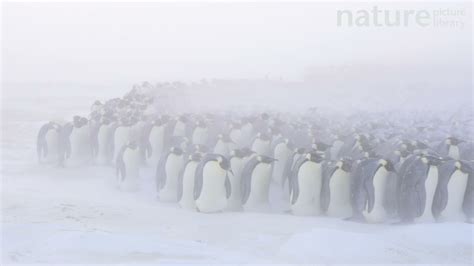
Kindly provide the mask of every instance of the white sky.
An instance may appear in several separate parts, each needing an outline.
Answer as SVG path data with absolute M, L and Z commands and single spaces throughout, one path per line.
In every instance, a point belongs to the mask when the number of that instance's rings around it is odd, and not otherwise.
M 433 77 L 471 71 L 472 28 L 468 24 L 463 28 L 422 28 L 417 26 L 392 28 L 337 28 L 336 23 L 336 10 L 341 9 L 352 9 L 371 8 L 375 3 L 359 5 L 347 3 L 330 4 L 326 3 L 225 3 L 89 3 L 4 3 L 2 13 L 2 71 L 3 81 L 9 83 L 61 82 L 104 83 L 170 80 L 199 80 L 203 78 L 260 78 L 264 77 L 300 80 L 308 66 L 356 65 L 360 64 L 395 65 L 400 68 L 413 67 L 441 69 L 442 73 L 433 72 Z M 471 7 L 449 4 L 394 4 L 378 3 L 379 8 L 394 9 L 409 9 L 464 8 L 468 14 L 461 19 L 466 23 L 471 23 Z

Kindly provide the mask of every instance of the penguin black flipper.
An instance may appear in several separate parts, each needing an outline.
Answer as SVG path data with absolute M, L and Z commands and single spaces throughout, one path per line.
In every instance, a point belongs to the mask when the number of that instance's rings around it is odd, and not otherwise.
M 200 196 L 202 190 L 203 180 L 203 173 L 205 165 L 210 161 L 216 161 L 215 155 L 209 154 L 208 154 L 204 156 L 202 160 L 198 165 L 196 169 L 195 175 L 194 186 L 194 200 L 197 200 Z
M 123 156 L 125 151 L 128 147 L 127 145 L 124 145 L 121 149 L 117 157 L 116 162 L 116 175 L 118 179 L 119 177 L 121 182 L 122 181 L 126 178 L 126 169 L 125 164 L 123 160 Z
M 165 168 L 167 159 L 171 152 L 168 152 L 166 155 L 161 157 L 159 162 L 158 163 L 156 172 L 155 176 L 157 189 L 158 192 L 161 188 L 163 188 L 166 183 L 166 170 Z
M 186 168 L 188 164 L 191 160 L 188 159 L 184 164 L 184 166 L 180 171 L 179 175 L 178 176 L 177 196 L 178 203 L 181 200 L 183 192 L 183 183 L 184 173 Z
M 367 211 L 370 213 L 373 209 L 375 202 L 375 189 L 373 183 L 375 174 L 379 169 L 382 166 L 379 159 L 373 159 L 367 161 L 363 168 L 363 175 L 366 177 L 363 182 L 365 191 L 367 196 Z
M 37 148 L 38 160 L 40 160 L 42 156 L 47 156 L 48 152 L 48 148 L 47 143 L 45 138 L 47 133 L 53 127 L 48 123 L 41 127 L 38 133 L 37 140 Z
M 117 123 L 115 123 L 112 127 L 110 131 L 110 140 L 112 141 L 109 141 L 109 151 L 112 158 L 115 151 L 115 143 L 114 138 L 115 140 L 115 134 L 116 130 L 120 125 Z
M 330 200 L 330 192 L 329 181 L 333 174 L 338 168 L 334 162 L 330 161 L 323 163 L 322 168 L 322 179 L 321 200 L 321 209 L 325 212 L 327 211 L 329 206 Z
M 71 146 L 70 139 L 69 139 L 73 129 L 73 127 L 72 123 L 68 123 L 61 127 L 60 126 L 59 134 L 60 138 L 59 143 L 59 165 L 63 167 L 64 161 L 64 160 L 70 157 L 71 151 Z
M 90 138 L 92 151 L 92 155 L 95 156 L 97 155 L 98 151 L 98 145 L 99 147 L 98 140 L 98 135 L 101 125 L 99 124 L 94 124 L 94 125 L 90 127 Z
M 292 167 L 294 160 L 294 158 L 296 153 L 293 153 L 287 160 L 284 167 L 282 175 L 283 175 L 282 182 L 282 186 L 284 185 L 285 181 L 288 181 L 290 190 L 291 191 L 290 177 L 292 173 Z
M 242 205 L 246 203 L 250 194 L 251 188 L 251 183 L 252 173 L 255 168 L 258 164 L 259 162 L 256 157 L 254 157 L 245 165 L 242 171 L 241 185 L 242 203 Z
M 306 161 L 307 163 L 308 159 L 304 157 L 299 160 L 298 160 L 295 165 L 291 172 L 289 179 L 290 189 L 290 195 L 292 195 L 291 200 L 291 204 L 295 204 L 298 198 L 299 194 L 298 172 L 299 169 Z
M 468 173 L 468 179 L 462 207 L 468 221 L 468 222 L 472 223 L 472 219 L 474 218 L 474 175 L 473 166 L 471 162 Z
M 364 167 L 369 161 L 363 161 L 355 164 L 353 167 L 354 171 L 352 171 L 350 179 L 351 179 L 351 202 L 353 213 L 353 219 L 357 218 L 362 217 L 362 212 L 367 204 L 367 194 L 364 188 L 365 177 L 364 172 Z
M 438 167 L 438 182 L 434 196 L 432 206 L 432 210 L 433 216 L 437 219 L 440 215 L 442 211 L 446 208 L 448 201 L 448 184 L 452 174 L 456 171 L 455 160 L 451 160 L 444 163 Z
M 399 202 L 400 210 L 400 217 L 404 220 L 412 220 L 417 217 L 421 216 L 425 207 L 426 201 L 426 193 L 424 183 L 426 179 L 429 170 L 429 166 L 422 161 L 420 157 L 417 157 L 406 169 L 405 173 L 402 180 Z
M 228 199 L 230 197 L 231 193 L 231 185 L 230 180 L 228 175 L 227 173 L 225 180 L 226 197 Z

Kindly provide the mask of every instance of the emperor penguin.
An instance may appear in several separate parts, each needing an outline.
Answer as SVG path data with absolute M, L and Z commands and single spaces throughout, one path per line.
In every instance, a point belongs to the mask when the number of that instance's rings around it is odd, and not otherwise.
M 156 165 L 159 161 L 165 150 L 165 145 L 167 138 L 167 126 L 166 121 L 160 118 L 156 118 L 151 121 L 148 126 L 146 132 L 144 136 L 148 138 L 148 144 L 151 150 L 151 154 L 148 159 L 149 163 L 152 165 Z
M 252 143 L 251 149 L 257 153 L 257 154 L 267 156 L 271 156 L 272 151 L 271 150 L 271 137 L 266 134 L 260 133 L 259 131 L 256 136 Z
M 460 157 L 460 153 L 459 144 L 463 143 L 464 141 L 454 137 L 448 137 L 448 138 L 439 144 L 437 148 L 437 151 L 440 155 L 444 156 L 448 156 L 456 160 L 462 159 Z
M 250 159 L 242 170 L 241 187 L 242 201 L 243 209 L 246 211 L 265 211 L 269 210 L 269 190 L 270 186 L 272 165 L 275 159 L 264 155 L 258 155 Z
M 246 119 L 242 119 L 240 143 L 237 143 L 240 148 L 250 146 L 252 143 L 252 137 L 253 139 L 255 133 L 254 132 L 253 119 L 251 118 L 244 118 Z
M 241 186 L 242 172 L 244 167 L 250 159 L 254 152 L 247 148 L 241 149 L 236 149 L 231 152 L 230 157 L 230 164 L 232 172 L 229 174 L 229 178 L 231 186 L 231 192 L 228 200 L 228 204 L 227 209 L 234 211 L 242 210 L 241 190 Z
M 196 172 L 194 190 L 194 196 L 196 207 L 199 212 L 210 213 L 223 211 L 227 206 L 227 202 L 231 192 L 231 187 L 228 172 L 231 172 L 229 160 L 220 154 L 206 154 L 198 166 Z
M 37 138 L 37 147 L 38 161 L 41 163 L 54 163 L 59 162 L 61 149 L 60 150 L 61 139 L 60 141 L 61 131 L 61 127 L 58 123 L 52 122 L 47 123 L 40 128 Z
M 194 198 L 194 188 L 196 171 L 199 164 L 202 159 L 203 154 L 196 152 L 188 155 L 187 161 L 184 166 L 183 170 L 180 175 L 178 185 L 178 192 L 177 199 L 178 197 L 178 202 L 181 208 L 191 210 L 196 210 L 196 206 Z
M 118 186 L 120 189 L 127 190 L 136 190 L 138 189 L 140 158 L 140 151 L 138 145 L 136 141 L 129 141 L 126 145 L 122 146 L 118 155 L 116 163 L 116 171 Z
M 352 214 L 352 209 L 350 197 L 351 197 L 351 181 L 350 176 L 352 165 L 352 160 L 348 158 L 343 158 L 336 162 L 330 161 L 323 164 L 322 172 L 323 180 L 321 194 L 321 208 L 327 215 L 332 217 L 347 218 Z
M 438 170 L 437 166 L 443 161 L 438 156 L 430 154 L 414 154 L 405 161 L 406 165 L 400 172 L 401 177 L 400 182 L 398 205 L 399 215 L 402 222 L 431 222 L 435 220 L 432 211 L 433 202 L 438 183 Z
M 184 166 L 185 160 L 185 155 L 182 149 L 177 147 L 172 147 L 166 156 L 162 156 L 158 165 L 156 175 L 156 179 L 157 189 L 160 201 L 167 202 L 176 202 L 177 200 L 178 182 L 180 174 Z
M 474 180 L 469 180 L 474 177 L 473 164 L 466 161 L 450 160 L 439 166 L 439 180 L 433 202 L 432 212 L 435 217 L 440 220 L 462 221 L 469 220 L 470 217 L 465 212 L 464 208 L 466 199 L 466 194 L 468 194 L 469 184 L 467 183 L 472 183 Z
M 92 157 L 91 132 L 88 121 L 85 117 L 74 116 L 72 126 L 72 130 L 68 137 L 68 143 L 70 146 L 70 154 L 66 162 L 68 166 L 74 166 L 83 165 L 91 161 Z
M 324 154 L 316 152 L 310 152 L 305 155 L 304 159 L 298 160 L 294 167 L 290 181 L 292 183 L 291 187 L 290 196 L 291 202 L 290 209 L 293 214 L 302 216 L 311 215 L 317 215 L 321 214 L 321 203 L 320 203 L 322 183 L 322 164 L 325 158 Z
M 338 159 L 338 155 L 341 149 L 344 144 L 344 143 L 343 139 L 339 136 L 336 136 L 335 140 L 332 143 L 331 148 L 327 151 L 329 152 L 331 157 L 330 159 L 332 160 L 336 160 Z
M 273 166 L 273 172 L 272 174 L 274 182 L 278 184 L 279 186 L 283 186 L 285 165 L 292 154 L 294 149 L 292 144 L 288 138 L 283 138 L 283 137 L 276 140 L 273 144 L 272 151 L 273 149 L 273 157 L 277 160 Z
M 189 119 L 186 115 L 181 115 L 176 121 L 174 125 L 173 132 L 173 136 L 187 137 L 187 135 Z
M 389 216 L 385 208 L 386 197 L 388 186 L 388 179 L 394 177 L 389 173 L 394 173 L 395 169 L 392 163 L 388 160 L 376 158 L 369 158 L 353 165 L 353 170 L 351 176 L 352 183 L 351 187 L 352 219 L 363 220 L 369 223 L 381 223 L 386 221 L 389 217 Z
M 130 130 L 131 130 L 129 118 L 127 118 L 123 117 L 113 128 L 113 142 L 112 140 L 113 146 L 113 161 L 116 162 L 118 155 L 120 151 L 120 148 L 127 144 L 127 143 L 130 139 Z
M 218 139 L 214 147 L 214 148 L 213 152 L 216 154 L 220 154 L 226 157 L 228 157 L 233 148 L 235 147 L 233 142 L 229 137 L 228 135 L 224 134 L 219 134 L 218 137 Z
M 112 159 L 113 154 L 112 153 L 112 134 L 114 125 L 112 119 L 104 116 L 100 120 L 97 126 L 97 130 L 95 131 L 94 142 L 96 147 L 95 158 L 95 163 L 102 165 L 106 165 L 110 163 Z
M 191 137 L 191 141 L 193 144 L 206 145 L 208 144 L 209 138 L 209 129 L 207 125 L 204 121 L 200 120 L 199 119 L 196 123 L 196 124 Z

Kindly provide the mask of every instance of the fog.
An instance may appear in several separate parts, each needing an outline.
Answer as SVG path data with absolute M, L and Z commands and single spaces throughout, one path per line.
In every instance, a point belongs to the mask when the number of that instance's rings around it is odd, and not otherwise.
M 178 81 L 190 83 L 204 80 L 255 80 L 259 83 L 257 91 L 262 95 L 275 95 L 274 82 L 281 82 L 281 86 L 292 88 L 283 93 L 286 103 L 293 106 L 308 99 L 297 95 L 311 95 L 315 100 L 314 105 L 327 103 L 327 99 L 331 99 L 331 105 L 354 105 L 374 108 L 382 104 L 394 108 L 414 108 L 428 104 L 427 108 L 455 108 L 460 105 L 469 105 L 472 99 L 471 64 L 472 58 L 471 9 L 469 4 L 416 3 L 379 3 L 377 7 L 388 10 L 435 10 L 443 8 L 466 11 L 462 16 L 445 18 L 462 22 L 462 26 L 453 27 L 421 26 L 413 24 L 406 27 L 359 27 L 337 26 L 337 10 L 371 10 L 375 4 L 325 3 L 236 3 L 230 4 L 206 3 L 4 3 L 2 17 L 2 71 L 4 94 L 31 95 L 41 89 L 41 94 L 75 93 L 75 88 L 107 91 L 107 95 L 116 96 L 131 88 L 134 83 Z

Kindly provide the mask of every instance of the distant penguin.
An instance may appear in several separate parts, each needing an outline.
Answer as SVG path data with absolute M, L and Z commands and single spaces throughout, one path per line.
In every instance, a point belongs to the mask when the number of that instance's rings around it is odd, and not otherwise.
M 238 142 L 238 147 L 242 148 L 244 147 L 248 147 L 252 144 L 252 140 L 255 135 L 254 131 L 254 127 L 252 123 L 252 118 L 245 118 L 247 119 L 243 119 L 241 127 L 241 136 L 239 144 Z
M 70 146 L 70 155 L 67 159 L 66 163 L 70 166 L 74 166 L 83 165 L 91 161 L 92 157 L 91 134 L 91 130 L 87 119 L 79 116 L 75 116 L 73 120 L 72 126 L 72 130 L 68 137 L 68 142 Z
M 233 173 L 229 173 L 229 178 L 231 185 L 231 193 L 228 200 L 228 205 L 227 209 L 235 211 L 238 210 L 242 210 L 241 189 L 241 184 L 242 172 L 244 167 L 254 153 L 254 152 L 247 148 L 242 149 L 237 149 L 232 151 L 230 157 L 230 165 Z
M 98 128 L 95 134 L 94 141 L 96 148 L 95 159 L 96 163 L 103 165 L 109 164 L 111 162 L 113 154 L 111 149 L 112 147 L 113 136 L 112 135 L 114 125 L 112 120 L 103 116 L 97 126 Z
M 427 221 L 434 221 L 434 217 L 432 211 L 432 205 L 438 182 L 438 171 L 437 166 L 442 162 L 438 157 L 431 155 L 419 154 L 417 155 L 412 155 L 412 158 L 407 158 L 405 167 L 400 172 L 401 178 L 401 182 L 399 190 L 399 197 L 398 201 L 399 213 L 402 222 Z
M 267 135 L 262 133 L 257 133 L 256 137 L 255 138 L 252 143 L 251 149 L 256 152 L 256 154 L 267 156 L 272 156 L 271 145 L 271 140 L 270 136 Z
M 121 147 L 120 151 L 117 158 L 116 165 L 117 182 L 120 189 L 129 190 L 136 190 L 138 187 L 139 172 L 140 158 L 140 153 L 138 145 L 135 141 L 132 141 Z
M 194 190 L 194 197 L 197 209 L 200 212 L 209 213 L 223 211 L 227 206 L 227 202 L 231 192 L 231 188 L 230 181 L 228 177 L 228 172 L 231 172 L 229 161 L 224 156 L 217 154 L 206 154 L 200 163 L 196 171 Z
M 154 119 L 148 126 L 145 136 L 148 135 L 148 143 L 151 148 L 151 155 L 148 160 L 152 166 L 157 165 L 164 151 L 167 138 L 167 126 L 166 122 L 162 119 Z
M 123 118 L 122 118 L 120 122 L 114 126 L 113 131 L 113 161 L 116 162 L 121 147 L 125 145 L 130 139 L 130 129 L 131 131 L 129 119 Z
M 346 157 L 334 163 L 335 162 L 328 162 L 323 164 L 323 180 L 321 194 L 321 204 L 322 210 L 326 212 L 327 215 L 332 217 L 347 218 L 352 214 L 351 197 L 351 185 L 350 174 L 352 165 L 352 161 Z
M 218 139 L 214 147 L 214 148 L 213 152 L 216 154 L 220 154 L 226 157 L 228 157 L 235 146 L 231 139 L 230 139 L 228 135 L 219 134 L 218 137 Z
M 41 163 L 59 163 L 61 148 L 60 150 L 61 139 L 60 141 L 61 131 L 61 126 L 54 122 L 49 122 L 41 127 L 38 134 L 37 139 L 37 149 L 38 161 Z
M 280 186 L 282 186 L 284 182 L 284 174 L 285 166 L 288 160 L 293 153 L 294 148 L 289 139 L 285 138 L 279 138 L 272 144 L 273 156 L 277 161 L 274 163 L 273 168 L 272 176 L 274 181 Z
M 331 154 L 331 160 L 336 160 L 338 159 L 338 155 L 341 149 L 344 144 L 344 141 L 339 137 L 337 137 L 333 142 L 330 149 L 329 150 L 330 156 Z
M 209 129 L 206 123 L 201 120 L 198 120 L 196 123 L 195 127 L 192 134 L 191 141 L 193 144 L 206 145 L 208 144 L 209 138 Z
M 243 209 L 246 211 L 265 211 L 269 210 L 269 190 L 270 186 L 272 165 L 275 159 L 262 155 L 257 155 L 247 162 L 242 171 L 241 188 Z
M 173 136 L 175 136 L 186 137 L 187 135 L 188 126 L 189 120 L 187 116 L 185 115 L 181 115 L 176 121 L 174 125 L 173 132 Z
M 188 161 L 185 163 L 184 168 L 180 175 L 178 185 L 178 194 L 177 196 L 180 207 L 184 209 L 196 210 L 196 206 L 194 198 L 194 188 L 196 171 L 200 161 L 202 160 L 203 155 L 197 152 L 192 154 L 188 155 Z
M 361 220 L 371 223 L 380 223 L 386 221 L 389 216 L 385 208 L 387 186 L 389 182 L 388 179 L 394 177 L 389 173 L 393 173 L 395 170 L 391 162 L 383 159 L 375 158 L 368 158 L 357 164 L 353 165 L 353 170 L 351 176 L 352 185 L 351 186 L 352 219 Z
M 166 155 L 161 158 L 157 168 L 156 179 L 157 188 L 160 201 L 167 202 L 177 202 L 178 183 L 179 177 L 182 170 L 184 166 L 185 157 L 184 153 L 182 149 L 176 147 L 172 147 L 167 155 Z
M 324 155 L 316 152 L 312 152 L 305 155 L 304 159 L 298 160 L 294 167 L 290 181 L 292 183 L 290 192 L 291 206 L 291 212 L 295 215 L 317 215 L 321 213 L 321 203 L 320 203 L 322 183 L 322 164 L 324 159 Z
M 473 173 L 474 175 L 472 164 L 465 161 L 449 160 L 439 166 L 439 180 L 436 192 L 434 196 L 432 211 L 434 216 L 438 219 L 456 221 L 462 221 L 469 220 L 469 216 L 464 209 L 466 198 L 466 196 L 469 192 L 469 183 L 474 182 L 474 180 L 469 180 L 474 178 Z
M 437 150 L 438 153 L 443 156 L 448 156 L 456 160 L 462 159 L 460 157 L 460 153 L 459 144 L 463 143 L 463 141 L 457 138 L 453 137 L 449 137 L 438 145 Z

